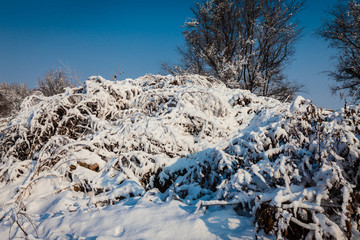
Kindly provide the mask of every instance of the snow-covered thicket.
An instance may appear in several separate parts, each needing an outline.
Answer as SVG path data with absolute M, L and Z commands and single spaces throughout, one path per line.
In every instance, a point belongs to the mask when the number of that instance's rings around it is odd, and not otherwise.
M 49 97 L 38 94 L 26 98 L 18 115 L 7 122 L 0 123 L 0 186 L 2 193 L 0 197 L 0 226 L 12 226 L 9 230 L 11 236 L 36 232 L 37 227 L 31 217 L 59 212 L 87 211 L 116 203 L 126 198 L 159 196 L 161 201 L 176 199 L 190 205 L 197 204 L 200 210 L 207 206 L 233 204 L 238 214 L 254 216 L 257 230 L 264 229 L 265 233 L 275 234 L 279 238 L 349 238 L 359 230 L 360 218 L 359 160 L 360 152 L 360 106 L 351 106 L 335 113 L 318 108 L 300 96 L 291 104 L 284 104 L 274 99 L 258 97 L 247 91 L 226 88 L 222 83 L 196 75 L 176 76 L 148 75 L 137 79 L 115 82 L 92 76 L 81 88 L 67 89 L 65 93 Z

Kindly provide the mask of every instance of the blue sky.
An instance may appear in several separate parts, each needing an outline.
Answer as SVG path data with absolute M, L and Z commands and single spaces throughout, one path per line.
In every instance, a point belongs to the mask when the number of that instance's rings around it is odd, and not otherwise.
M 119 70 L 124 73 L 120 78 L 130 77 L 134 78 L 149 73 L 157 73 L 161 72 L 160 63 L 165 62 L 176 63 L 178 57 L 176 47 L 183 44 L 182 31 L 181 27 L 187 17 L 191 17 L 190 7 L 193 6 L 193 0 L 132 0 L 104 1 L 84 0 L 34 0 L 30 1 L 20 0 L 0 0 L 0 82 L 25 82 L 31 88 L 36 87 L 36 79 L 51 68 L 58 68 L 62 66 L 60 61 L 70 66 L 77 71 L 80 78 L 84 80 L 93 75 L 101 75 L 109 80 Z M 325 11 L 327 7 L 335 4 L 337 0 L 308 0 L 304 11 L 298 17 L 304 29 L 304 36 L 298 43 L 294 61 L 288 67 L 286 72 L 290 80 L 296 81 L 305 85 L 305 92 L 299 94 L 312 100 L 319 106 L 333 108 L 343 107 L 343 102 L 337 96 L 332 96 L 328 86 L 332 83 L 323 71 L 330 70 L 333 66 L 329 58 L 337 53 L 333 50 L 329 49 L 326 42 L 312 35 L 314 30 L 320 26 L 322 20 L 326 19 Z

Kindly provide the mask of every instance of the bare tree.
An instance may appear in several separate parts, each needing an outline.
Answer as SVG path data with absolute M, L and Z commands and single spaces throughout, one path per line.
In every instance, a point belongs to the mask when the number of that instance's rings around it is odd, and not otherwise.
M 20 106 L 24 98 L 28 96 L 31 92 L 27 87 L 25 84 L 16 84 L 0 83 L 0 118 L 3 118 L 11 116 L 17 111 L 20 109 Z
M 47 73 L 44 74 L 42 78 L 39 77 L 37 82 L 38 90 L 42 92 L 45 96 L 50 96 L 58 94 L 64 92 L 66 87 L 72 87 L 73 85 L 72 80 L 65 71 L 61 69 L 57 70 L 50 69 Z
M 339 54 L 337 58 L 337 62 L 336 69 L 328 74 L 335 80 L 336 84 L 332 87 L 333 93 L 344 90 L 355 99 L 360 99 L 360 19 L 360 0 L 352 0 L 350 1 L 341 1 L 329 11 L 330 19 L 318 30 L 317 34 L 329 42 L 329 46 L 338 50 Z
M 257 94 L 265 96 L 273 96 L 283 100 L 292 96 L 301 86 L 291 84 L 287 82 L 283 70 L 285 66 L 291 59 L 294 53 L 294 45 L 300 36 L 301 31 L 294 17 L 302 8 L 304 1 L 288 0 L 212 0 L 201 3 L 197 3 L 192 10 L 194 17 L 185 22 L 184 34 L 186 46 L 179 51 L 182 57 L 180 66 L 171 67 L 164 65 L 166 70 L 185 70 L 192 73 L 210 75 L 222 80 L 228 87 L 247 89 Z

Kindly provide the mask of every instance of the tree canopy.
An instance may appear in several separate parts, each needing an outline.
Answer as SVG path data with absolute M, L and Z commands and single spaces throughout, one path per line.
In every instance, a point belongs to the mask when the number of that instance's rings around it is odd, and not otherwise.
M 183 33 L 186 43 L 185 48 L 178 48 L 182 57 L 180 66 L 171 66 L 165 65 L 165 69 L 173 73 L 187 72 L 213 76 L 221 80 L 229 87 L 247 89 L 254 93 L 264 96 L 272 96 L 282 100 L 291 99 L 294 93 L 300 89 L 299 85 L 291 84 L 287 81 L 284 71 L 286 64 L 290 62 L 295 50 L 294 45 L 302 33 L 294 16 L 302 9 L 303 1 L 269 0 L 256 0 L 252 1 L 240 0 L 212 0 L 201 3 L 197 3 L 192 10 L 194 16 L 185 22 L 185 29 Z
M 334 79 L 336 84 L 332 88 L 334 93 L 341 91 L 344 91 L 355 99 L 360 99 L 360 91 L 359 93 L 360 85 L 360 1 L 350 0 L 352 1 L 340 2 L 329 11 L 330 19 L 318 30 L 317 34 L 329 42 L 329 46 L 338 50 L 339 54 L 336 58 L 337 61 L 335 70 L 328 73 Z

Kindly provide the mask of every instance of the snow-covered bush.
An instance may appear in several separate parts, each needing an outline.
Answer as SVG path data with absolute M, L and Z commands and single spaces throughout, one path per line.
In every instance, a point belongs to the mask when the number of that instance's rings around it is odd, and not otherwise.
M 247 91 L 226 88 L 223 84 L 198 75 L 172 76 L 148 75 L 135 80 L 129 79 L 117 82 L 105 80 L 101 77 L 91 77 L 79 88 L 67 89 L 65 93 L 49 97 L 39 94 L 31 95 L 23 101 L 20 113 L 5 125 L 0 125 L 0 187 L 3 194 L 0 198 L 0 223 L 21 225 L 17 219 L 22 218 L 26 222 L 31 222 L 30 213 L 43 214 L 53 211 L 75 211 L 105 206 L 133 196 L 142 196 L 159 188 L 163 200 L 179 199 L 185 203 L 206 206 L 217 204 L 233 204 L 238 214 L 253 215 L 258 230 L 264 229 L 265 233 L 275 234 L 278 238 L 299 239 L 349 238 L 359 230 L 360 218 L 359 160 L 360 152 L 360 106 L 353 106 L 334 112 L 318 108 L 299 96 L 292 104 L 284 104 L 274 99 L 258 97 Z M 52 199 L 56 206 L 50 207 L 45 197 Z
M 77 192 L 92 194 L 92 204 L 101 205 L 117 202 L 125 197 L 145 194 L 145 190 L 150 189 L 153 175 L 161 167 L 170 163 L 179 157 L 197 152 L 209 144 L 213 144 L 226 137 L 232 130 L 222 121 L 230 114 L 228 104 L 215 89 L 209 91 L 214 85 L 226 90 L 220 83 L 211 83 L 204 77 L 197 76 L 167 77 L 150 75 L 136 80 L 129 79 L 115 83 L 99 77 L 92 77 L 80 88 L 67 89 L 65 93 L 49 97 L 39 94 L 25 98 L 18 116 L 12 119 L 7 125 L 2 127 L 0 139 L 0 180 L 6 188 L 13 184 L 23 186 L 20 191 L 11 190 L 17 200 L 25 201 L 31 187 L 37 182 L 33 179 L 47 178 L 52 175 L 62 179 L 69 184 L 64 188 Z M 54 186 L 55 192 L 64 190 Z
M 38 90 L 42 92 L 45 96 L 52 96 L 61 93 L 63 93 L 67 87 L 73 87 L 74 85 L 72 81 L 72 79 L 67 72 L 61 69 L 57 70 L 50 69 L 49 71 L 44 74 L 41 78 L 39 76 L 37 83 Z M 71 69 L 69 67 L 69 72 L 72 73 Z
M 252 207 L 258 229 L 263 228 L 267 234 L 272 232 L 280 239 L 284 237 L 290 239 L 308 238 L 323 239 L 340 239 L 351 238 L 352 230 L 359 231 L 360 191 L 359 187 L 360 177 L 360 143 L 359 139 L 360 127 L 360 106 L 352 106 L 340 112 L 331 112 L 318 108 L 299 96 L 290 107 L 289 111 L 268 117 L 269 109 L 257 112 L 258 118 L 256 122 L 245 129 L 226 146 L 219 147 L 208 152 L 198 153 L 187 159 L 178 159 L 182 163 L 170 165 L 160 173 L 159 183 L 171 180 L 175 193 L 185 200 L 214 199 L 238 203 L 237 209 L 248 209 Z M 253 100 L 249 99 L 250 107 Z

